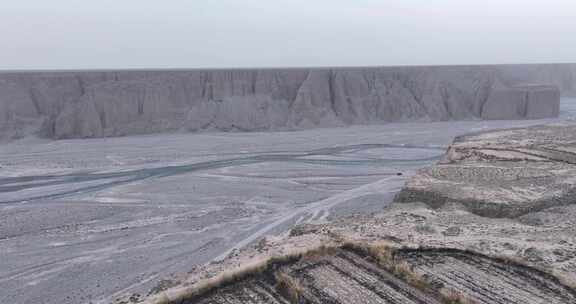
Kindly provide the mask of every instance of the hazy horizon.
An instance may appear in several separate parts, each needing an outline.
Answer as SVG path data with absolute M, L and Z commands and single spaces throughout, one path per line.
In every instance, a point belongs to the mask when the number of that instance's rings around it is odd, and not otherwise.
M 0 57 L 0 70 L 157 69 L 315 67 L 342 66 L 452 65 L 543 63 L 559 63 L 576 62 L 576 44 L 571 36 L 576 25 L 574 15 L 576 4 L 567 0 L 499 0 L 470 1 L 444 0 L 393 0 L 389 1 L 361 0 L 352 2 L 340 0 L 280 0 L 270 1 L 198 0 L 193 3 L 183 0 L 168 0 L 161 3 L 151 0 L 137 0 L 86 2 L 59 0 L 37 3 L 31 0 L 16 1 L 0 0 L 4 57 Z

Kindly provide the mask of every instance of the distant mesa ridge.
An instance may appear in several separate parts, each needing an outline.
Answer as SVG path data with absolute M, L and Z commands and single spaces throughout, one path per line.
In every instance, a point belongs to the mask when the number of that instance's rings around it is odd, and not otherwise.
M 576 64 L 551 64 L 547 65 L 458 66 L 347 68 L 202 70 L 146 71 L 36 72 L 12 72 L 0 73 L 0 139 L 11 139 L 34 135 L 56 139 L 102 137 L 165 132 L 214 130 L 235 131 L 285 130 L 409 121 L 434 121 L 480 119 L 530 119 L 554 117 L 559 113 L 560 96 L 576 96 Z

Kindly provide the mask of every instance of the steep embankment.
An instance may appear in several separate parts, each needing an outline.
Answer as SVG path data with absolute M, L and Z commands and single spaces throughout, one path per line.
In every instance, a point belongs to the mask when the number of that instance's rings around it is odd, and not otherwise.
M 499 131 L 460 137 L 450 147 L 443 161 L 433 167 L 424 169 L 408 182 L 404 189 L 396 197 L 397 202 L 425 202 L 436 208 L 448 203 L 460 203 L 471 212 L 482 216 L 495 217 L 515 217 L 561 205 L 573 204 L 576 200 L 576 149 L 574 145 L 576 141 L 576 128 L 570 124 L 565 126 L 540 126 L 522 129 Z
M 272 130 L 390 122 L 395 121 L 470 119 L 513 119 L 553 117 L 558 115 L 559 95 L 576 96 L 576 65 L 549 65 L 347 68 L 320 69 L 206 70 L 174 71 L 43 72 L 0 73 L 0 138 L 16 138 L 32 134 L 56 138 L 72 138 L 114 136 L 160 132 L 212 130 L 231 131 Z

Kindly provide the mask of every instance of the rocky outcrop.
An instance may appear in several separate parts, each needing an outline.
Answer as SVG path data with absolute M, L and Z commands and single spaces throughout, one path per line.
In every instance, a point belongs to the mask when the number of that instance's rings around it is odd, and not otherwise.
M 576 65 L 520 65 L 512 66 L 406 67 L 294 69 L 155 71 L 65 72 L 28 72 L 0 74 L 0 138 L 16 138 L 35 133 L 50 138 L 72 138 L 114 136 L 160 132 L 213 130 L 232 131 L 279 130 L 359 124 L 372 124 L 400 121 L 427 121 L 473 119 L 516 119 L 554 117 L 558 114 L 559 95 L 576 96 Z
M 556 222 L 554 228 L 525 225 L 518 222 L 484 218 L 458 210 L 446 210 L 435 211 L 420 204 L 407 205 L 399 204 L 378 215 L 350 217 L 326 224 L 301 227 L 298 232 L 282 238 L 271 238 L 231 255 L 223 261 L 197 268 L 173 288 L 163 289 L 156 288 L 142 301 L 147 304 L 174 303 L 354 303 L 361 300 L 367 303 L 571 303 L 576 300 L 576 291 L 571 284 L 575 267 L 573 223 L 574 207 Z M 460 225 L 460 233 L 448 236 L 442 232 Z M 536 249 L 539 243 L 543 250 Z
M 380 267 L 376 263 L 367 261 L 361 256 L 349 250 L 332 250 L 327 252 L 306 256 L 282 263 L 275 263 L 253 278 L 245 281 L 237 282 L 223 289 L 182 301 L 183 304 L 234 303 L 258 303 L 262 304 L 275 303 L 308 303 L 312 304 L 331 303 L 354 303 L 359 301 L 363 303 L 420 304 L 441 304 L 436 298 L 408 284 Z
M 497 131 L 460 137 L 451 145 L 445 158 L 442 162 L 433 167 L 423 169 L 407 183 L 405 188 L 397 195 L 396 202 L 426 202 L 435 208 L 448 203 L 457 203 L 463 205 L 469 211 L 483 216 L 496 217 L 515 217 L 553 207 L 574 203 L 576 199 L 576 146 L 576 125 L 540 126 L 522 129 Z
M 332 303 L 404 304 L 477 303 L 540 303 L 544 299 L 549 303 L 570 303 L 576 300 L 576 291 L 564 286 L 553 277 L 542 272 L 504 260 L 493 259 L 469 252 L 454 250 L 403 249 L 395 251 L 388 261 L 380 258 L 368 255 L 361 251 L 344 248 L 321 254 L 304 256 L 285 263 L 277 263 L 247 279 L 234 282 L 222 288 L 182 301 L 183 304 L 272 303 L 307 303 L 311 304 Z M 394 267 L 386 263 L 396 263 Z M 495 290 L 492 286 L 500 287 Z

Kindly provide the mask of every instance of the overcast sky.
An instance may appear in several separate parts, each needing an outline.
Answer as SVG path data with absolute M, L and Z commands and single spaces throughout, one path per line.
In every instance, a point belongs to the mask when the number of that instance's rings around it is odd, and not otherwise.
M 70 0 L 0 0 L 0 69 L 73 69 L 146 68 L 251 67 L 400 65 L 561 62 L 576 62 L 576 1 L 572 0 L 104 0 L 92 1 Z

